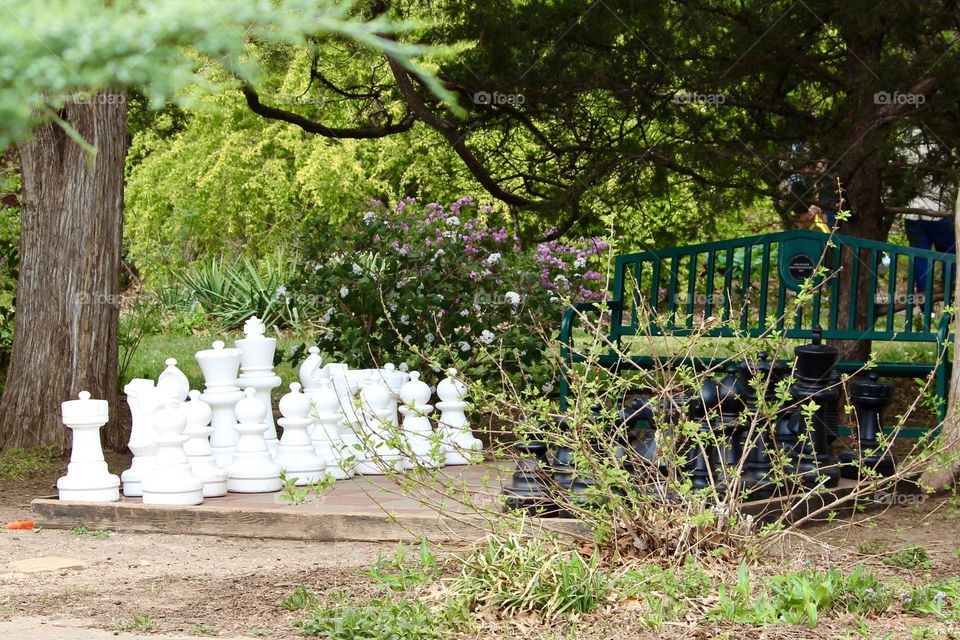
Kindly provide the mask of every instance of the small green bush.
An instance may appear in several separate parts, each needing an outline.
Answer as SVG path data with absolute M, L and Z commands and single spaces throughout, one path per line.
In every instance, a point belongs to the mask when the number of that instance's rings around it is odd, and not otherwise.
M 310 590 L 303 585 L 299 585 L 289 594 L 280 600 L 280 604 L 281 608 L 290 611 L 309 609 L 316 606 L 318 602 L 316 595 Z
M 929 559 L 927 551 L 923 546 L 917 545 L 911 545 L 883 559 L 883 563 L 889 566 L 898 567 L 908 569 L 928 569 L 932 567 L 932 563 Z

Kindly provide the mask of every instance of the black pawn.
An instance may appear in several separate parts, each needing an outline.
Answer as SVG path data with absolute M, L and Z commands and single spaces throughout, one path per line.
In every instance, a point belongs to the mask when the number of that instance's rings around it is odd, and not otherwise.
M 514 449 L 518 457 L 515 470 L 512 476 L 510 484 L 503 488 L 505 510 L 524 510 L 535 516 L 555 516 L 556 510 L 549 486 L 549 477 L 541 463 L 546 464 L 547 445 L 542 442 L 531 442 L 529 443 L 515 443 Z
M 893 385 L 879 382 L 879 377 L 875 372 L 871 372 L 867 381 L 859 380 L 851 384 L 850 399 L 855 408 L 858 420 L 858 433 L 859 453 L 852 451 L 845 452 L 840 457 L 843 464 L 840 471 L 845 478 L 857 479 L 864 469 L 871 469 L 882 476 L 888 477 L 894 474 L 894 460 L 888 451 L 882 451 L 878 436 L 881 431 L 881 421 L 882 411 L 890 404 Z

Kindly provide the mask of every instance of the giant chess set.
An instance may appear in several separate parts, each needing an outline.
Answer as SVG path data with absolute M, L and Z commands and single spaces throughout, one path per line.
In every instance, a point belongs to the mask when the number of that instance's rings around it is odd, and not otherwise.
M 195 355 L 206 383 L 204 391 L 191 390 L 188 379 L 171 357 L 157 379 L 134 379 L 124 387 L 132 418 L 129 448 L 133 455 L 131 466 L 118 477 L 108 472 L 99 435 L 109 416 L 108 402 L 81 391 L 78 399 L 62 402 L 62 420 L 73 433 L 73 447 L 67 474 L 57 482 L 60 500 L 113 503 L 123 496 L 140 497 L 145 505 L 199 505 L 206 499 L 233 493 L 267 493 L 282 490 L 282 477 L 301 485 L 313 484 L 328 474 L 338 481 L 361 475 L 380 475 L 423 467 L 470 464 L 482 460 L 482 442 L 472 434 L 467 417 L 466 386 L 450 368 L 435 389 L 439 401 L 432 406 L 433 392 L 417 372 L 402 372 L 390 363 L 379 369 L 354 370 L 342 363 L 324 362 L 316 346 L 299 368 L 299 382 L 289 383 L 289 391 L 279 401 L 281 435 L 275 426 L 271 391 L 284 383 L 273 369 L 276 339 L 265 336 L 265 326 L 255 315 L 244 324 L 244 337 L 229 348 L 220 340 Z

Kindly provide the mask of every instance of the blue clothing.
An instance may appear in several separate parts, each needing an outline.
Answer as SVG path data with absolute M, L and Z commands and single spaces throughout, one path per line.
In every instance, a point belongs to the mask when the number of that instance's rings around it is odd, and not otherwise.
M 905 229 L 910 247 L 928 250 L 932 249 L 940 252 L 956 254 L 956 242 L 953 217 L 946 217 L 935 220 L 913 219 L 905 219 Z M 925 291 L 927 275 L 929 271 L 926 258 L 915 260 L 914 281 L 917 290 L 921 292 Z

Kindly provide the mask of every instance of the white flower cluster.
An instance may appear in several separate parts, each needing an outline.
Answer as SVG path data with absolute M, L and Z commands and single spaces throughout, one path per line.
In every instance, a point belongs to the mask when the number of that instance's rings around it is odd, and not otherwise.
M 492 343 L 495 339 L 495 335 L 490 331 L 485 329 L 481 333 L 479 338 L 481 342 L 488 345 Z

